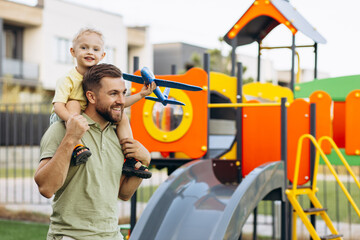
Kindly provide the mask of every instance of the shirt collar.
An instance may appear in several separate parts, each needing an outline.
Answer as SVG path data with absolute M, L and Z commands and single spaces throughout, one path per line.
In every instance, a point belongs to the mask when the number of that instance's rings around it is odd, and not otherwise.
M 70 72 L 70 77 L 74 80 L 82 81 L 83 79 L 83 75 L 80 74 L 76 69 L 76 67 L 75 67 L 71 69 Z
M 84 116 L 87 121 L 89 126 L 93 126 L 99 129 L 100 130 L 101 130 L 100 126 L 101 125 L 90 118 L 90 117 L 83 112 L 82 115 L 83 116 Z M 112 123 L 108 122 L 107 126 L 102 130 L 106 130 L 109 126 L 113 125 Z

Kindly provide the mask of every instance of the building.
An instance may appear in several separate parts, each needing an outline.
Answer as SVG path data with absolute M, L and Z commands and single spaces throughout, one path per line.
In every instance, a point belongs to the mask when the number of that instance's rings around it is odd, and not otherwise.
M 203 57 L 204 53 L 208 52 L 208 49 L 202 47 L 180 42 L 176 42 L 172 43 L 154 44 L 153 46 L 154 52 L 154 72 L 160 75 L 167 74 L 171 74 L 172 65 L 176 66 L 177 74 L 185 71 L 192 66 L 194 54 L 195 55 L 199 56 L 201 65 L 203 65 Z M 238 54 L 237 61 L 242 62 L 246 69 L 243 75 L 244 79 L 251 79 L 257 80 L 257 57 L 250 56 L 246 55 L 242 55 Z M 271 82 L 277 85 L 277 73 L 275 69 L 271 60 L 262 58 L 261 61 L 261 69 L 260 82 Z M 227 68 L 231 69 L 230 61 Z M 213 65 L 212 68 L 216 68 Z
M 172 65 L 176 67 L 177 73 L 185 71 L 192 66 L 194 53 L 195 54 L 200 57 L 200 63 L 203 64 L 203 56 L 208 50 L 205 48 L 181 42 L 176 42 L 172 43 L 153 44 L 154 56 L 154 73 L 160 75 L 171 74 Z
M 241 54 L 237 54 L 237 61 L 242 63 L 243 66 L 246 67 L 246 71 L 243 74 L 243 79 L 252 79 L 257 82 L 258 76 L 258 59 L 257 57 Z M 272 60 L 265 58 L 261 58 L 260 81 L 261 82 L 263 83 L 268 82 L 272 83 L 276 85 L 278 81 L 277 71 L 275 70 L 274 65 Z
M 300 74 L 295 73 L 295 81 L 296 83 L 300 83 L 312 81 L 314 80 L 314 69 L 301 69 Z M 290 86 L 291 72 L 290 70 L 279 70 L 278 72 L 277 70 L 278 76 L 278 81 L 279 85 L 288 87 Z M 318 71 L 317 75 L 317 79 L 329 78 L 330 76 L 328 73 L 324 72 Z M 297 79 L 298 77 L 299 79 L 299 80 Z
M 103 62 L 115 64 L 124 72 L 133 72 L 133 57 L 138 56 L 142 65 L 153 68 L 153 53 L 152 46 L 149 41 L 149 27 L 125 27 L 122 15 L 98 10 L 88 7 L 61 0 L 39 0 L 36 6 L 30 6 L 10 1 L 0 0 L 0 85 L 0 95 L 2 102 L 17 102 L 40 101 L 42 97 L 35 93 L 37 89 L 42 88 L 51 92 L 55 89 L 56 80 L 64 74 L 74 65 L 74 61 L 69 51 L 73 37 L 81 28 L 90 27 L 101 31 L 105 39 L 106 56 Z

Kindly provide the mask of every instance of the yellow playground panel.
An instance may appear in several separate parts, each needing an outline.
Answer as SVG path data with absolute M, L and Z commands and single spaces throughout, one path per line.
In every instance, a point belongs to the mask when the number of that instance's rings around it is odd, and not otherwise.
M 288 88 L 275 85 L 268 83 L 262 83 L 257 82 L 253 83 L 248 83 L 243 86 L 243 94 L 245 97 L 242 102 L 246 102 L 246 97 L 251 95 L 251 98 L 256 98 L 261 102 L 263 101 L 280 102 L 282 97 L 286 97 L 288 102 L 291 103 L 294 98 L 292 91 Z M 237 87 L 237 78 L 226 75 L 222 73 L 214 72 L 210 72 L 210 91 L 216 91 L 221 94 L 228 98 L 232 103 L 236 103 Z
M 275 85 L 271 83 L 266 83 L 254 82 L 256 83 L 251 83 L 243 85 L 243 92 L 245 96 L 249 96 L 261 98 L 272 102 L 280 102 L 282 97 L 283 98 L 287 98 L 287 102 L 289 103 L 293 102 L 294 97 L 292 91 L 288 88 Z

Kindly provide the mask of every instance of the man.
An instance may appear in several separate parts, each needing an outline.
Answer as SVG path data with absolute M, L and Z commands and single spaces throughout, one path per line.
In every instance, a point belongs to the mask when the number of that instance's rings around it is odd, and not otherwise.
M 129 200 L 143 180 L 135 176 L 129 177 L 121 175 L 124 157 L 137 159 L 147 167 L 150 162 L 150 155 L 146 148 L 139 142 L 131 138 L 122 139 L 119 144 L 113 125 L 121 120 L 124 113 L 125 96 L 126 90 L 121 71 L 113 65 L 107 64 L 100 64 L 92 67 L 84 76 L 83 87 L 88 101 L 88 105 L 83 114 L 71 116 L 66 125 L 60 121 L 52 124 L 42 138 L 40 149 L 41 160 L 35 175 L 35 180 L 42 195 L 50 199 L 55 194 L 53 201 L 53 212 L 50 218 L 50 225 L 47 239 L 55 240 L 60 239 L 103 239 L 122 239 L 118 226 L 118 218 L 117 199 Z M 92 150 L 92 154 L 86 164 L 75 166 L 70 164 L 72 150 L 79 140 Z

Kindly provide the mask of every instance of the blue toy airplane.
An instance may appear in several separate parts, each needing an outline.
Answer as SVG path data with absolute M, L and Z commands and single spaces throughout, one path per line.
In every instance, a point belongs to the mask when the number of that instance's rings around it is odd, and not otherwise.
M 203 89 L 200 87 L 186 84 L 172 81 L 157 79 L 155 79 L 155 77 L 153 73 L 146 67 L 145 67 L 141 69 L 141 77 L 139 76 L 123 73 L 123 78 L 126 80 L 142 84 L 146 83 L 145 84 L 147 85 L 153 83 L 151 82 L 155 82 L 157 86 L 155 90 L 153 91 L 157 98 L 155 97 L 145 97 L 145 99 L 151 100 L 153 101 L 160 102 L 165 106 L 168 104 L 181 105 L 185 105 L 185 104 L 179 101 L 168 99 L 170 90 L 170 88 L 174 88 L 191 91 L 199 91 Z M 163 93 L 161 92 L 159 87 L 166 87 Z

